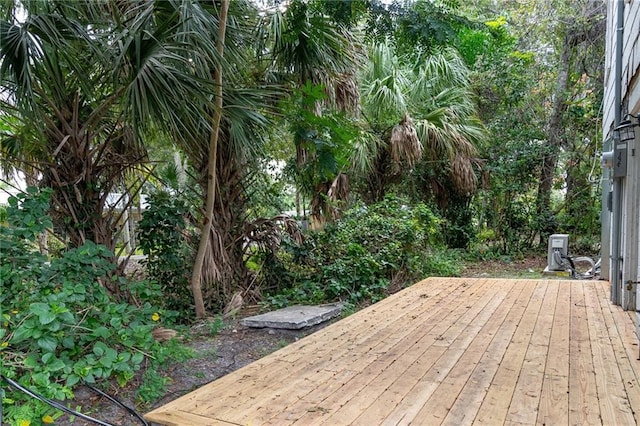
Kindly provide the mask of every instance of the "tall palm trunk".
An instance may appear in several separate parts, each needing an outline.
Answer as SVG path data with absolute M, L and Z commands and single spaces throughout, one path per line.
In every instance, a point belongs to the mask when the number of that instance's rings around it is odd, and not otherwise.
M 194 299 L 195 311 L 196 318 L 203 318 L 206 314 L 201 286 L 203 265 L 209 241 L 209 237 L 213 216 L 217 183 L 216 179 L 217 169 L 217 150 L 223 102 L 222 95 L 222 65 L 221 63 L 215 73 L 216 91 L 216 104 L 212 119 L 213 123 L 210 141 L 207 180 L 206 207 L 197 255 L 194 264 L 191 282 L 191 287 Z M 227 0 L 222 0 L 219 22 L 217 49 L 221 59 L 224 54 L 224 43 L 226 30 L 227 14 L 229 4 Z
M 224 142 L 229 140 L 226 131 L 221 136 L 220 144 L 218 148 L 218 162 L 217 179 L 219 183 L 212 223 L 212 237 L 218 245 L 212 247 L 210 253 L 205 260 L 205 270 L 203 278 L 207 285 L 205 301 L 213 304 L 208 306 L 219 308 L 221 302 L 227 303 L 238 290 L 245 290 L 242 284 L 246 282 L 247 272 L 244 256 L 244 247 L 245 239 L 239 236 L 244 234 L 246 198 L 245 184 L 247 177 L 247 164 L 235 155 L 231 146 Z M 212 262 L 211 268 L 206 267 L 208 262 Z M 209 287 L 210 282 L 213 286 Z

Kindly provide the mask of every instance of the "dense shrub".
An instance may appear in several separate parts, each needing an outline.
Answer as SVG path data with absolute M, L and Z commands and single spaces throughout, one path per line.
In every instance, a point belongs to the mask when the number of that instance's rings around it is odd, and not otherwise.
M 187 218 L 190 214 L 187 202 L 181 196 L 162 191 L 158 191 L 148 196 L 149 207 L 145 211 L 139 225 L 139 246 L 147 257 L 145 263 L 147 276 L 162 289 L 163 297 L 159 302 L 167 309 L 178 313 L 180 321 L 185 322 L 194 317 L 193 298 L 190 289 L 190 278 L 191 268 L 195 254 L 195 248 L 192 244 L 198 241 L 193 232 L 189 230 Z
M 104 247 L 88 241 L 81 247 L 64 252 L 59 257 L 47 258 L 37 251 L 37 237 L 52 225 L 47 213 L 50 191 L 30 189 L 28 193 L 11 199 L 7 212 L 7 225 L 0 226 L 0 302 L 2 323 L 0 333 L 1 374 L 49 398 L 64 400 L 73 397 L 73 388 L 82 381 L 90 383 L 112 378 L 123 387 L 142 366 L 148 354 L 155 354 L 160 348 L 150 334 L 155 322 L 164 314 L 145 300 L 161 298 L 145 283 L 129 286 L 130 295 L 141 302 L 136 306 L 114 301 L 104 286 L 115 266 L 110 261 L 112 254 Z M 50 407 L 41 405 L 4 386 L 3 402 L 5 419 L 9 424 L 39 424 L 43 417 L 55 418 L 56 414 Z
M 382 202 L 368 206 L 360 205 L 347 211 L 344 217 L 319 232 L 309 232 L 303 244 L 299 245 L 291 242 L 284 244 L 280 253 L 264 264 L 263 271 L 270 287 L 269 301 L 276 305 L 285 305 L 296 302 L 317 303 L 338 300 L 358 303 L 364 300 L 375 301 L 395 290 L 430 275 L 456 275 L 458 271 L 455 260 L 443 254 L 441 228 L 441 221 L 425 204 L 408 205 L 396 197 L 388 197 Z

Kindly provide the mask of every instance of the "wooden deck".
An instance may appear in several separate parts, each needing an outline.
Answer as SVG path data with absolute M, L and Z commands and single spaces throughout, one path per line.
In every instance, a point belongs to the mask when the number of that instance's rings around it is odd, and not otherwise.
M 631 315 L 610 304 L 608 297 L 608 283 L 599 281 L 525 280 L 448 278 L 431 278 L 417 284 L 147 414 L 147 420 L 166 425 L 344 425 L 394 425 L 398 424 L 455 425 L 475 424 L 482 425 L 627 425 L 638 424 L 640 419 L 640 365 L 635 327 Z

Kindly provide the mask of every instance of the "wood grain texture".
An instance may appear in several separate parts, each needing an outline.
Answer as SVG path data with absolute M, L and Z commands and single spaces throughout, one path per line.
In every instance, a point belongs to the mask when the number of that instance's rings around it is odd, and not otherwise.
M 400 292 L 147 414 L 148 420 L 161 425 L 233 424 L 238 425 L 398 425 L 402 424 L 449 425 L 539 424 L 546 425 L 637 424 L 640 420 L 640 365 L 634 317 L 608 302 L 608 283 L 599 281 L 430 278 Z

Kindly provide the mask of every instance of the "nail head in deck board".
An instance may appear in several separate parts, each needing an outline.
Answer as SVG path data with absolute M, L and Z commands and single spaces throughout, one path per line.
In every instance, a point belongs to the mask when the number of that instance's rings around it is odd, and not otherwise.
M 166 425 L 226 424 L 376 424 L 406 424 L 413 416 L 403 417 L 401 411 L 414 403 L 413 413 L 417 414 L 426 406 L 441 401 L 444 409 L 431 418 L 414 417 L 413 423 L 446 424 L 491 424 L 522 420 L 560 424 L 590 424 L 605 419 L 633 424 L 638 420 L 631 412 L 640 412 L 640 363 L 635 358 L 638 349 L 633 318 L 608 302 L 607 282 L 580 281 L 430 278 L 312 334 L 250 365 L 238 370 L 147 414 L 147 420 Z M 525 400 L 531 402 L 528 413 L 523 413 Z M 567 385 L 569 392 L 568 398 L 561 393 Z

